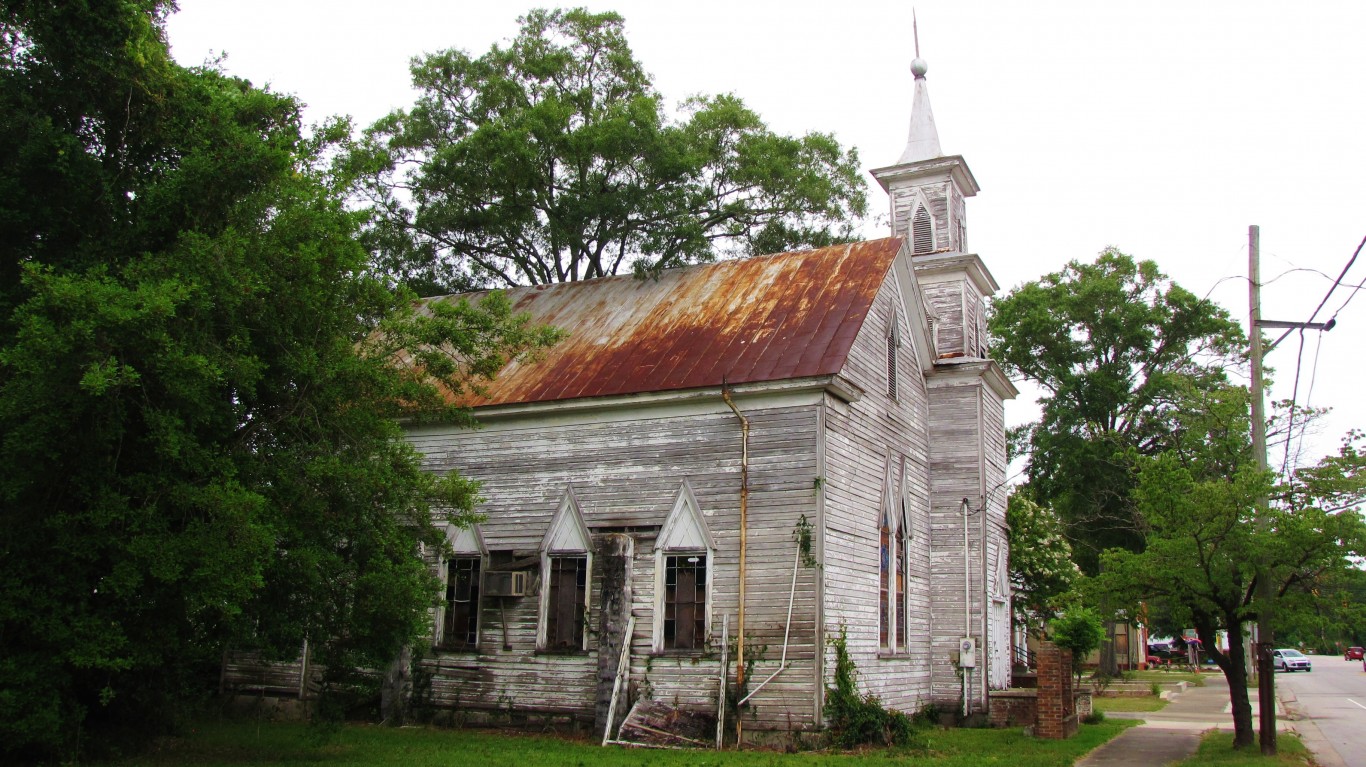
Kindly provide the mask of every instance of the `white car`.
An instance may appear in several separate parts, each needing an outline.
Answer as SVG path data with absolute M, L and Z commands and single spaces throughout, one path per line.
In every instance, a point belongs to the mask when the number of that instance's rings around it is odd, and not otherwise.
M 1312 669 L 1311 660 L 1296 649 L 1278 649 L 1273 651 L 1273 667 L 1283 671 L 1290 672 L 1302 670 L 1309 673 Z

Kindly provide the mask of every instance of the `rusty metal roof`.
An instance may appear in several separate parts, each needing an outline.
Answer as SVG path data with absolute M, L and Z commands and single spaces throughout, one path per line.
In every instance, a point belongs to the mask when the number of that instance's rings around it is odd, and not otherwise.
M 902 243 L 897 237 L 667 270 L 654 279 L 623 276 L 506 290 L 516 312 L 528 313 L 533 322 L 565 329 L 570 335 L 531 363 L 509 363 L 487 387 L 485 396 L 474 396 L 466 403 L 475 406 L 542 402 L 717 386 L 835 374 L 841 370 L 850 348 Z M 457 300 L 459 295 L 430 300 Z

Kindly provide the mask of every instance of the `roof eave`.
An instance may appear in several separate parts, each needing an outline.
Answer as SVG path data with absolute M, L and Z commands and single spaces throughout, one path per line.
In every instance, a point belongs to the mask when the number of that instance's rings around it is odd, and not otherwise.
M 482 422 L 508 418 L 551 413 L 582 413 L 715 399 L 720 403 L 722 386 L 710 386 L 690 389 L 581 398 L 479 406 L 471 408 L 475 419 Z M 738 397 L 757 394 L 792 393 L 823 390 L 846 402 L 856 402 L 863 397 L 863 390 L 842 375 L 826 375 L 802 378 L 733 384 L 726 386 L 733 395 Z

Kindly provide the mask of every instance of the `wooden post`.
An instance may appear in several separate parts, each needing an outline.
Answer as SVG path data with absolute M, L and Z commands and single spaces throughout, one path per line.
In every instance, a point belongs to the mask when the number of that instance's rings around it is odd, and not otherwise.
M 719 677 L 718 712 L 717 716 L 716 749 L 722 751 L 724 736 L 728 667 L 729 615 L 725 613 L 723 620 L 720 670 Z
M 617 668 L 617 673 L 614 681 L 610 703 L 608 710 L 602 745 L 606 746 L 610 738 L 618 699 L 623 680 L 629 674 L 630 640 L 634 626 L 634 615 L 627 620 L 626 633 L 626 639 L 623 643 Z

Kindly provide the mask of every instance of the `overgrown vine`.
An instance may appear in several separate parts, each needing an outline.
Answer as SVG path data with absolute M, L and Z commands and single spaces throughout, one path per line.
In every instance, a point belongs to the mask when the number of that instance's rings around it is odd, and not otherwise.
M 813 539 L 813 527 L 806 516 L 802 514 L 793 532 L 793 536 L 798 545 L 801 566 L 809 568 L 820 568 L 820 564 L 814 554 Z
M 827 687 L 825 713 L 829 719 L 832 744 L 849 749 L 864 744 L 907 746 L 912 744 L 914 733 L 912 722 L 904 713 L 884 708 L 875 694 L 860 694 L 857 688 L 857 669 L 848 652 L 846 628 L 842 627 L 839 636 L 827 640 L 835 652 L 834 687 Z

